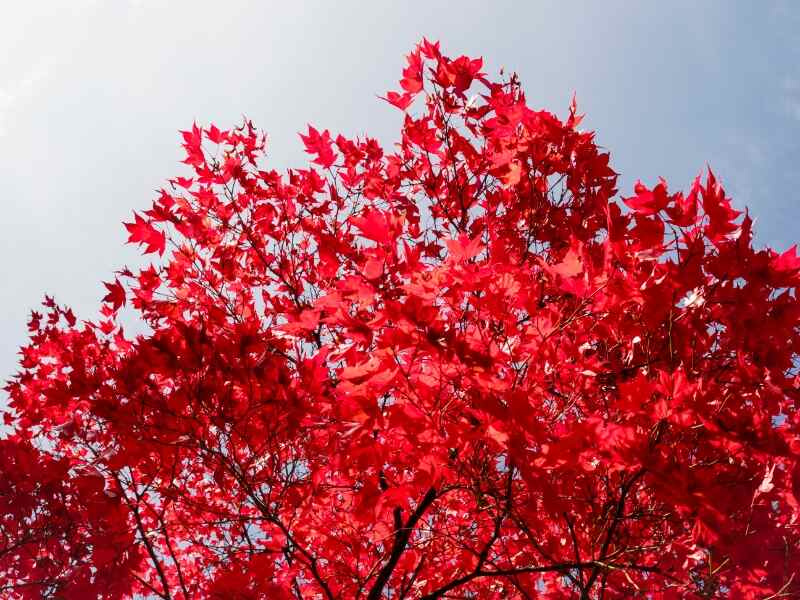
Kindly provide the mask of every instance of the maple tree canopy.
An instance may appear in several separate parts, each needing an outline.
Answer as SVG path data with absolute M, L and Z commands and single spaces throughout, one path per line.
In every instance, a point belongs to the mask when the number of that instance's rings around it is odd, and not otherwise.
M 249 122 L 229 131 L 195 126 L 182 134 L 191 178 L 177 177 L 126 229 L 155 261 L 138 272 L 123 268 L 109 284 L 100 319 L 82 322 L 50 298 L 30 319 L 30 343 L 21 350 L 21 370 L 8 382 L 13 432 L 0 442 L 0 596 L 12 598 L 231 598 L 406 599 L 465 598 L 774 598 L 799 594 L 800 436 L 799 392 L 800 261 L 795 253 L 753 248 L 750 216 L 734 209 L 710 169 L 684 193 L 637 183 L 631 196 L 617 199 L 616 174 L 572 105 L 565 120 L 528 107 L 517 76 L 488 80 L 480 59 L 446 58 L 437 44 L 423 41 L 409 56 L 399 89 L 384 98 L 405 113 L 399 142 L 389 153 L 370 137 L 350 139 L 311 127 L 301 136 L 312 164 L 281 174 L 264 168 L 265 137 Z M 133 310 L 142 322 L 143 334 L 127 336 L 120 323 Z

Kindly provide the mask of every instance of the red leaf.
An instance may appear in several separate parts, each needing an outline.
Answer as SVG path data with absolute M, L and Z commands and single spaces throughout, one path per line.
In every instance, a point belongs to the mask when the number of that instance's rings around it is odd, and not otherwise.
M 402 94 L 392 91 L 388 91 L 386 96 L 381 98 L 400 109 L 404 111 L 410 106 L 413 101 L 414 97 L 411 93 L 402 93 Z
M 660 183 L 650 190 L 644 186 L 641 182 L 637 181 L 634 188 L 637 196 L 627 198 L 623 198 L 624 203 L 631 208 L 635 213 L 643 215 L 654 215 L 667 207 L 668 200 L 666 184 L 664 180 L 660 178 Z
M 299 134 L 306 147 L 306 152 L 316 156 L 314 163 L 321 165 L 324 169 L 332 166 L 335 160 L 335 154 L 332 148 L 332 140 L 328 129 L 321 133 L 313 127 L 309 125 L 307 135 Z
M 368 279 L 373 280 L 380 278 L 383 274 L 384 270 L 384 261 L 373 258 L 366 262 L 363 272 L 365 277 Z
M 797 245 L 794 245 L 783 253 L 779 255 L 771 261 L 771 266 L 773 270 L 782 273 L 793 273 L 800 270 L 800 257 L 797 256 Z
M 403 77 L 399 82 L 404 91 L 410 94 L 414 94 L 423 90 L 423 65 L 419 49 L 417 49 L 406 57 L 408 65 L 403 71 Z
M 361 232 L 364 237 L 380 244 L 385 244 L 391 242 L 391 236 L 388 223 L 383 212 L 375 209 L 372 209 L 365 212 L 362 216 L 352 218 L 351 221 Z
M 166 237 L 164 232 L 156 230 L 152 225 L 151 221 L 147 221 L 134 212 L 135 220 L 133 223 L 123 223 L 130 234 L 128 240 L 129 243 L 136 243 L 146 246 L 145 253 L 157 252 L 162 256 L 164 252 L 166 243 Z
M 111 304 L 114 311 L 118 310 L 120 307 L 125 305 L 126 301 L 126 295 L 125 290 L 119 281 L 120 280 L 116 280 L 112 283 L 104 283 L 104 285 L 108 291 L 108 293 L 103 299 L 103 301 Z

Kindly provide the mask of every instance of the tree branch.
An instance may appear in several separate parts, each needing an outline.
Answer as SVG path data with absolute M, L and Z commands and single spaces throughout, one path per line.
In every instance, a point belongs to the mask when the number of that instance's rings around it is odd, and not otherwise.
M 382 594 L 383 590 L 399 560 L 417 523 L 437 497 L 437 493 L 435 488 L 430 488 L 409 518 L 404 527 L 396 531 L 393 546 L 389 558 L 383 567 L 379 572 L 375 582 L 368 595 L 366 600 L 379 600 Z

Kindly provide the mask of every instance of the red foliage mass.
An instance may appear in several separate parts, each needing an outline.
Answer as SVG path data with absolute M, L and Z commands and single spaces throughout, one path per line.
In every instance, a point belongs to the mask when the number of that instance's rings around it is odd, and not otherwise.
M 797 594 L 800 425 L 798 378 L 800 261 L 794 252 L 753 248 L 750 218 L 735 210 L 711 171 L 685 194 L 638 183 L 624 210 L 616 199 L 616 175 L 572 105 L 567 120 L 529 108 L 516 76 L 495 83 L 481 73 L 481 60 L 447 58 L 426 40 L 411 53 L 398 91 L 385 98 L 406 113 L 397 149 L 388 155 L 373 138 L 349 139 L 310 127 L 302 138 L 315 166 L 279 174 L 259 167 L 266 139 L 249 123 L 230 131 L 195 126 L 182 135 L 192 178 L 177 178 L 128 228 L 130 239 L 161 258 L 141 271 L 122 270 L 108 288 L 99 322 L 82 322 L 48 298 L 44 314 L 33 313 L 19 373 L 7 385 L 16 419 L 14 433 L 0 443 L 0 586 L 4 597 L 338 598 L 748 598 Z M 151 330 L 130 339 L 120 328 L 118 311 L 127 304 Z

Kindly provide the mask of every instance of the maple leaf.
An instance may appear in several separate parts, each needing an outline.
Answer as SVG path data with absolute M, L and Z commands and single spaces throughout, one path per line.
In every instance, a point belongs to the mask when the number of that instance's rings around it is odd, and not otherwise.
M 419 48 L 407 56 L 407 66 L 403 71 L 403 77 L 400 81 L 400 85 L 406 93 L 413 94 L 420 92 L 423 88 L 423 64 Z
M 166 237 L 165 232 L 156 230 L 153 226 L 151 222 L 144 219 L 138 214 L 134 213 L 135 219 L 133 223 L 123 223 L 129 233 L 128 243 L 137 243 L 145 246 L 145 253 L 157 252 L 159 255 L 163 255 L 166 244 Z
M 391 234 L 389 229 L 389 225 L 384 214 L 378 210 L 369 210 L 361 216 L 352 218 L 351 221 L 361 232 L 364 237 L 380 244 L 387 244 L 391 239 Z
M 116 311 L 126 303 L 126 295 L 125 290 L 117 278 L 113 283 L 104 283 L 104 285 L 108 291 L 108 293 L 103 299 L 103 301 L 111 304 L 114 311 Z
M 794 245 L 783 253 L 779 255 L 771 261 L 771 267 L 776 271 L 783 273 L 792 273 L 800 271 L 800 257 L 797 256 L 797 245 Z
M 447 240 L 446 243 L 451 259 L 455 262 L 467 261 L 477 256 L 484 249 L 480 237 L 470 240 L 467 236 L 462 234 L 458 239 Z
M 709 220 L 706 230 L 711 241 L 717 244 L 724 238 L 737 230 L 737 226 L 733 221 L 742 213 L 733 209 L 722 187 L 717 181 L 715 176 L 709 167 L 707 177 L 706 186 L 701 188 L 702 206 Z
M 583 283 L 579 280 L 579 276 L 583 274 L 585 269 L 581 256 L 578 249 L 571 247 L 561 261 L 555 264 L 549 264 L 544 259 L 540 259 L 540 263 L 545 271 L 551 274 L 559 282 L 559 286 L 562 290 L 581 295 L 585 289 Z
M 385 97 L 380 97 L 401 110 L 405 111 L 410 106 L 414 99 L 413 95 L 409 93 L 400 93 L 393 91 L 388 91 Z
M 583 120 L 584 116 L 577 113 L 577 95 L 573 92 L 569 108 L 569 115 L 567 123 L 567 126 L 571 128 L 577 128 Z
M 332 166 L 335 160 L 335 154 L 332 148 L 332 140 L 329 131 L 326 130 L 321 133 L 309 124 L 307 135 L 299 134 L 306 148 L 307 153 L 318 156 L 313 162 L 320 165 L 324 168 L 328 168 Z
M 372 258 L 366 262 L 363 271 L 364 275 L 367 279 L 374 280 L 379 278 L 383 275 L 384 269 L 384 261 L 378 259 Z
M 623 198 L 624 203 L 631 208 L 635 213 L 643 215 L 652 215 L 656 214 L 667 207 L 668 201 L 666 182 L 661 178 L 660 181 L 651 191 L 638 180 L 634 187 L 636 195 L 629 198 Z
M 227 139 L 227 132 L 219 130 L 214 124 L 211 124 L 209 128 L 205 131 L 207 136 L 210 141 L 216 144 L 220 144 Z

